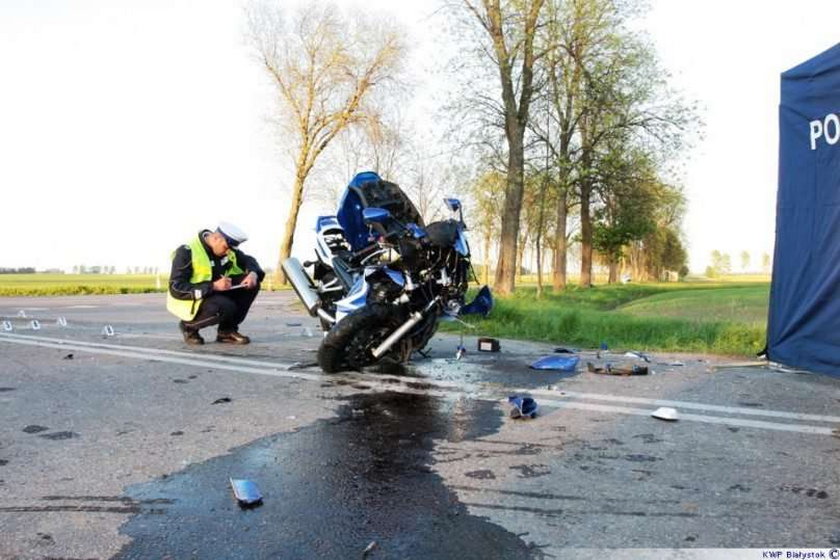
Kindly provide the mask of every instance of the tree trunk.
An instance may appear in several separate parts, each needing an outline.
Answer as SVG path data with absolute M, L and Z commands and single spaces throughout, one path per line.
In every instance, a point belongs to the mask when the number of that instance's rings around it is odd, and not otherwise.
M 558 198 L 557 209 L 557 222 L 555 234 L 555 246 L 553 266 L 553 290 L 557 292 L 566 288 L 567 280 L 567 243 L 566 239 L 567 219 L 568 208 L 567 207 L 567 201 L 568 193 L 564 186 L 561 194 Z
M 515 288 L 515 280 L 517 265 L 517 258 L 518 234 L 523 193 L 524 173 L 524 157 L 522 136 L 524 129 L 510 131 L 509 140 L 510 149 L 508 161 L 507 187 L 502 218 L 500 242 L 500 255 L 495 277 L 495 288 L 498 293 L 503 295 L 512 293 Z
M 618 262 L 612 258 L 610 258 L 609 265 L 609 272 L 608 283 L 611 284 L 617 283 L 618 279 Z
M 517 241 L 524 186 L 524 134 L 528 121 L 530 104 L 533 93 L 533 83 L 535 58 L 534 47 L 538 17 L 545 0 L 534 0 L 521 5 L 519 15 L 524 16 L 520 41 L 514 48 L 521 53 L 521 68 L 519 76 L 514 77 L 513 66 L 516 56 L 512 56 L 508 44 L 500 0 L 483 0 L 485 18 L 468 1 L 467 4 L 479 18 L 492 40 L 500 77 L 506 140 L 508 144 L 507 184 L 504 208 L 502 215 L 500 253 L 495 283 L 497 292 L 504 295 L 513 292 L 515 285 Z
M 278 264 L 276 272 L 277 283 L 286 284 L 287 280 L 282 269 L 282 263 L 290 257 L 293 244 L 295 231 L 300 207 L 303 199 L 303 190 L 305 177 L 296 176 L 294 187 L 292 191 L 292 196 L 290 208 L 285 227 L 280 249 Z
M 537 280 L 537 291 L 536 293 L 537 297 L 541 297 L 543 292 L 542 271 L 542 256 L 540 236 L 539 232 L 536 241 L 536 258 Z
M 591 185 L 589 183 L 589 179 L 585 178 L 581 183 L 580 215 L 581 223 L 581 272 L 579 285 L 582 287 L 592 287 L 592 236 L 593 238 L 590 210 Z
M 526 235 L 521 239 L 517 239 L 517 266 L 516 270 L 519 282 L 522 283 L 522 276 L 524 275 L 525 263 L 525 252 L 527 248 L 527 244 L 528 236 Z
M 483 248 L 485 264 L 484 263 L 483 280 L 483 284 L 488 286 L 489 282 L 490 253 L 489 255 L 490 247 L 490 240 L 489 229 L 484 236 L 484 241 Z

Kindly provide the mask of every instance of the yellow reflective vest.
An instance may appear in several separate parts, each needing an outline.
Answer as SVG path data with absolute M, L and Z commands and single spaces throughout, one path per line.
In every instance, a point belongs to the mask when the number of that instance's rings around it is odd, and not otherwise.
M 192 276 L 189 281 L 194 284 L 212 281 L 212 264 L 200 237 L 198 236 L 187 245 L 191 251 Z M 167 295 L 167 310 L 184 321 L 191 321 L 198 312 L 202 299 L 198 294 L 194 291 L 192 299 L 176 299 L 168 290 Z M 229 250 L 226 256 L 232 265 L 224 272 L 224 276 L 233 276 L 245 273 L 237 264 L 235 251 Z

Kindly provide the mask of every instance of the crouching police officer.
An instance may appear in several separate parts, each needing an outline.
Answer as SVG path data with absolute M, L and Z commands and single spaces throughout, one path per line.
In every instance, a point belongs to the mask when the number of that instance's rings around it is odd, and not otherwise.
M 199 333 L 200 329 L 214 325 L 218 325 L 216 342 L 248 345 L 250 338 L 238 332 L 238 328 L 245 318 L 256 296 L 265 274 L 255 259 L 238 250 L 238 245 L 247 240 L 246 234 L 234 225 L 222 222 L 215 231 L 203 230 L 188 243 L 177 248 L 173 254 L 166 308 L 180 319 L 179 327 L 187 344 L 196 345 L 205 344 Z

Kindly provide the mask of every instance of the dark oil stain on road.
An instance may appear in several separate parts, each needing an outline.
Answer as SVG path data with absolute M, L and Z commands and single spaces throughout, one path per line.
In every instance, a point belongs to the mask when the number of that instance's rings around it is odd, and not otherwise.
M 43 432 L 48 430 L 49 428 L 44 426 L 38 425 L 28 425 L 21 430 L 25 433 L 32 434 Z
M 540 551 L 511 532 L 468 513 L 467 508 L 431 469 L 435 440 L 460 441 L 489 435 L 498 431 L 503 417 L 492 403 L 387 392 L 349 396 L 336 416 L 296 431 L 267 437 L 169 476 L 128 488 L 125 493 L 135 500 L 162 499 L 171 501 L 163 515 L 135 514 L 120 530 L 132 539 L 115 558 L 147 558 L 360 558 L 371 541 L 378 543 L 368 558 L 427 559 L 514 558 L 518 560 L 540 556 Z M 229 477 L 253 480 L 264 497 L 262 506 L 242 511 L 236 504 L 229 487 Z
M 38 436 L 38 437 L 51 440 L 56 441 L 71 439 L 80 437 L 80 434 L 70 431 L 61 431 L 48 434 L 43 434 Z

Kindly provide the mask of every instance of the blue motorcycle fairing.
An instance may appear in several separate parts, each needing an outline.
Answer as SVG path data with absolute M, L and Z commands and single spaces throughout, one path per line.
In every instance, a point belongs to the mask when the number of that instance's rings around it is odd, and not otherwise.
M 330 215 L 326 215 L 317 217 L 315 230 L 318 232 L 334 229 L 343 231 L 342 227 L 338 221 L 336 216 Z
M 369 245 L 369 228 L 364 222 L 362 215 L 363 204 L 359 196 L 353 189 L 347 188 L 342 196 L 336 216 L 339 223 L 344 229 L 346 237 L 353 251 L 359 251 Z M 368 182 L 381 180 L 380 176 L 374 172 L 360 172 L 349 182 L 348 187 L 358 187 Z
M 339 223 L 335 216 L 317 216 L 315 229 L 316 233 L 316 245 L 315 249 L 321 261 L 328 264 L 332 263 L 333 256 L 331 248 L 327 244 L 326 236 L 340 236 L 344 238 L 344 230 Z
M 391 218 L 391 214 L 388 210 L 381 208 L 368 207 L 368 208 L 363 209 L 362 214 L 363 220 L 366 225 L 376 223 L 383 224 Z
M 369 290 L 369 286 L 364 277 L 360 275 L 356 279 L 346 298 L 336 301 L 336 321 L 340 321 L 343 317 L 364 306 L 367 304 L 367 297 Z
M 382 269 L 388 276 L 393 282 L 401 287 L 405 287 L 405 278 L 402 272 L 396 271 L 386 266 L 382 267 Z M 368 269 L 372 269 L 371 273 L 378 269 L 375 267 L 368 267 L 365 272 L 366 279 L 369 276 Z
M 420 239 L 428 236 L 426 230 L 414 223 L 409 223 L 405 226 L 415 239 Z
M 475 314 L 479 314 L 485 317 L 489 314 L 493 307 L 493 300 L 491 292 L 488 286 L 485 285 L 481 288 L 472 302 L 461 307 L 459 313 L 460 315 Z
M 456 252 L 465 257 L 470 255 L 470 251 L 466 235 L 463 227 L 459 227 L 456 239 L 455 238 L 454 248 Z
M 368 304 L 367 299 L 370 291 L 367 279 L 372 275 L 380 271 L 384 271 L 392 282 L 401 287 L 405 286 L 405 278 L 402 272 L 394 270 L 386 266 L 378 267 L 370 266 L 364 268 L 364 273 L 356 278 L 356 280 L 346 297 L 340 300 L 336 301 L 336 321 L 340 321 L 345 316 Z

